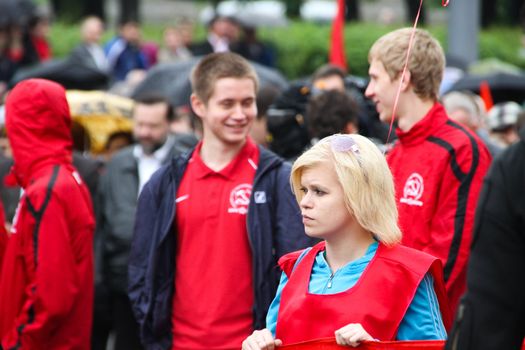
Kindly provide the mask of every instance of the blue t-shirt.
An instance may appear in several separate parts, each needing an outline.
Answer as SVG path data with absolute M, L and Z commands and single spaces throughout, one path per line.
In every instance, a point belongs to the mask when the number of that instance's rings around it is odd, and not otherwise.
M 397 340 L 445 340 L 447 336 L 443 323 L 436 294 L 433 287 L 433 277 L 427 273 L 418 287 L 415 295 L 398 329 Z M 334 294 L 342 292 L 354 286 L 377 251 L 378 243 L 374 242 L 368 248 L 364 256 L 351 262 L 339 269 L 333 274 L 324 256 L 324 252 L 319 252 L 315 260 L 309 282 L 309 292 L 313 294 Z M 288 280 L 286 274 L 282 273 L 280 283 L 275 297 L 269 309 L 266 320 L 266 325 L 275 337 L 276 326 L 282 291 Z M 308 250 L 304 251 L 298 259 L 302 259 Z

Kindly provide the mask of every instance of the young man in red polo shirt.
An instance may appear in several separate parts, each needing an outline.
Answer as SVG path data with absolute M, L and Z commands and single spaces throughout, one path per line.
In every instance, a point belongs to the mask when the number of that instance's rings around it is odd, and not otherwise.
M 247 135 L 257 114 L 256 99 L 258 80 L 256 73 L 246 60 L 233 53 L 209 54 L 197 65 L 192 74 L 192 107 L 203 123 L 203 139 L 191 153 L 173 160 L 171 164 L 159 170 L 145 186 L 139 199 L 134 238 L 129 266 L 129 293 L 140 328 L 142 341 L 147 349 L 239 349 L 243 338 L 265 323 L 265 316 L 278 284 L 277 259 L 285 253 L 310 245 L 312 240 L 305 236 L 299 209 L 294 201 L 289 182 L 290 166 L 271 152 L 257 146 Z
M 398 140 L 387 156 L 387 160 L 395 180 L 400 229 L 403 233 L 402 244 L 418 249 L 442 259 L 447 292 L 451 306 L 454 311 L 466 286 L 466 265 L 470 249 L 475 209 L 483 179 L 491 160 L 490 154 L 481 140 L 464 126 L 449 119 L 444 108 L 438 101 L 438 93 L 444 70 L 445 57 L 441 44 L 426 31 L 417 28 L 405 75 L 401 77 L 412 32 L 412 28 L 403 28 L 387 34 L 376 41 L 369 52 L 369 68 L 370 82 L 365 93 L 375 104 L 381 120 L 389 123 L 392 118 L 396 118 Z M 400 89 L 397 109 L 393 116 L 397 90 Z

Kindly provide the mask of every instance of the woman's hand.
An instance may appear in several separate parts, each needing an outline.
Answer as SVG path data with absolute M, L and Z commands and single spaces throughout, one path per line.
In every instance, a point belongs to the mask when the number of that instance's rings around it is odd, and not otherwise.
M 277 347 L 282 345 L 282 341 L 278 339 L 274 339 L 271 333 L 267 328 L 262 330 L 257 330 L 253 332 L 250 336 L 243 341 L 242 346 L 242 350 L 273 350 Z
M 335 335 L 337 344 L 342 345 L 346 345 L 354 347 L 357 347 L 362 341 L 367 340 L 375 340 L 369 333 L 367 333 L 360 323 L 356 323 L 354 324 L 349 324 L 335 331 Z

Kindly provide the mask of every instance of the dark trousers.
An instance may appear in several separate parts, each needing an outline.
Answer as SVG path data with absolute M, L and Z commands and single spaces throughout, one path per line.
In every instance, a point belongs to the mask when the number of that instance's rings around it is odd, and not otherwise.
M 134 318 L 132 311 L 130 302 L 127 295 L 123 293 L 111 292 L 103 287 L 99 288 L 97 286 L 96 291 L 92 335 L 92 350 L 106 350 L 108 345 L 108 339 L 111 333 L 115 333 L 115 341 L 114 350 L 142 350 L 143 348 L 140 342 L 139 335 L 138 325 Z

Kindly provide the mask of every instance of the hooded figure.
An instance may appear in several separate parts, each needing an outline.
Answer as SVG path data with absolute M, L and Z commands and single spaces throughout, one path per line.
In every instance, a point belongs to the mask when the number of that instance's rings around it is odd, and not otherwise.
M 10 178 L 25 190 L 20 200 L 7 245 L 0 274 L 0 339 L 3 349 L 89 349 L 93 301 L 93 258 L 92 247 L 94 220 L 89 192 L 72 164 L 71 119 L 64 89 L 56 83 L 40 79 L 30 79 L 20 83 L 9 93 L 6 103 L 6 126 L 13 153 L 14 164 Z

